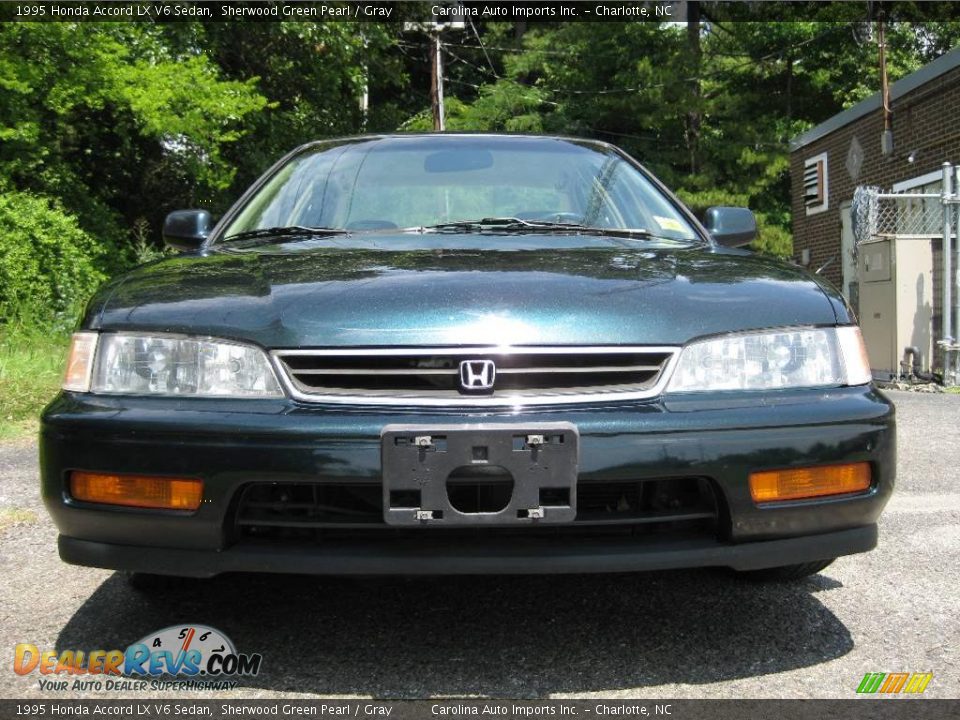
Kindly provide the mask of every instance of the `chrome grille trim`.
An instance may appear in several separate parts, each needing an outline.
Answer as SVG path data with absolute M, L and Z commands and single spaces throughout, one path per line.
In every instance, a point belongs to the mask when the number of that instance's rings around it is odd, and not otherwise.
M 679 356 L 680 348 L 671 346 L 610 346 L 515 346 L 281 349 L 270 351 L 271 359 L 288 394 L 298 400 L 309 403 L 327 403 L 372 406 L 442 407 L 515 407 L 621 401 L 652 398 L 661 393 Z M 332 385 L 337 379 L 355 375 L 378 383 L 379 378 L 420 375 L 432 382 L 456 382 L 460 360 L 491 358 L 497 363 L 498 386 L 501 375 L 519 380 L 523 375 L 556 376 L 573 378 L 582 373 L 588 381 L 582 386 L 543 388 L 497 388 L 492 395 L 470 395 L 446 388 L 367 388 Z M 342 357 L 346 363 L 383 358 L 413 359 L 417 357 L 443 359 L 450 367 L 393 368 L 365 367 L 310 366 L 310 358 L 328 360 Z M 630 381 L 589 384 L 589 376 L 606 375 L 611 378 L 628 373 L 650 375 L 644 382 Z M 546 358 L 587 358 L 592 355 L 606 355 L 598 365 L 569 363 L 551 365 Z M 544 362 L 529 366 L 509 367 L 524 356 L 544 356 Z M 610 362 L 619 355 L 624 356 L 624 363 Z M 312 388 L 304 382 L 308 377 L 316 383 Z M 326 377 L 332 382 L 323 384 Z

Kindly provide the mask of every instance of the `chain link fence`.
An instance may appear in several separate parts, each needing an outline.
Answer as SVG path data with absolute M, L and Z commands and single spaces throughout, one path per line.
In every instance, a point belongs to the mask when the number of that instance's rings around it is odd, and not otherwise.
M 884 193 L 878 187 L 862 186 L 855 189 L 851 212 L 854 236 L 857 245 L 881 238 L 912 237 L 942 238 L 944 205 L 940 194 Z

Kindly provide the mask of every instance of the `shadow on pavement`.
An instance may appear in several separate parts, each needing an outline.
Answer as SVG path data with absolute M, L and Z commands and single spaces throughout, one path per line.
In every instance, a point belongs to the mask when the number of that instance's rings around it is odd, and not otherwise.
M 134 590 L 119 573 L 110 577 L 80 607 L 57 638 L 57 650 L 123 648 L 152 631 L 176 624 L 205 623 L 231 636 L 239 652 L 264 654 L 261 675 L 241 681 L 241 686 L 320 694 L 361 694 L 389 698 L 474 695 L 523 698 L 563 692 L 599 692 L 673 683 L 710 683 L 816 665 L 848 653 L 854 645 L 847 629 L 814 595 L 840 586 L 826 574 L 793 584 L 763 584 L 742 580 L 717 570 L 622 575 L 443 577 L 411 579 L 358 579 L 235 575 L 187 584 L 155 596 Z

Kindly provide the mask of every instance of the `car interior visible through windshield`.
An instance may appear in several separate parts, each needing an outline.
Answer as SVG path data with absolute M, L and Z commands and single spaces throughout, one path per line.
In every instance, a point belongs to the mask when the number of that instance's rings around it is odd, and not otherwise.
M 300 227 L 345 229 L 358 232 L 424 227 L 494 218 L 509 218 L 532 223 L 557 223 L 609 229 L 633 229 L 668 239 L 692 240 L 698 237 L 679 210 L 638 170 L 614 152 L 565 140 L 536 140 L 466 137 L 371 140 L 318 148 L 295 157 L 269 179 L 228 228 L 225 237 L 264 228 Z

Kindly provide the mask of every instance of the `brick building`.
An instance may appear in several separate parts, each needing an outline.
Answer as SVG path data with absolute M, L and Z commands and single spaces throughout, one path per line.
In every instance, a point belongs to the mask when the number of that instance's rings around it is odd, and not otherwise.
M 795 138 L 791 143 L 792 211 L 795 261 L 814 270 L 831 261 L 821 273 L 839 287 L 858 309 L 859 289 L 850 208 L 856 186 L 878 186 L 882 192 L 940 192 L 943 162 L 960 165 L 960 48 L 956 48 L 930 64 L 890 85 L 893 139 L 892 152 L 884 153 L 882 147 L 884 121 L 879 92 Z M 930 302 L 934 332 L 939 325 L 941 279 L 939 271 L 941 239 L 933 241 L 934 266 Z

